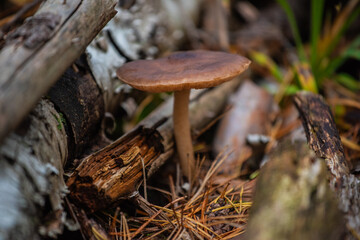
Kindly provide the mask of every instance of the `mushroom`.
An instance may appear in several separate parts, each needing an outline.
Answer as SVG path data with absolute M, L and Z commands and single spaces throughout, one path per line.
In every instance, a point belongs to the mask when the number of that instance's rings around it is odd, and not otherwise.
M 198 51 L 192 51 L 176 52 L 166 57 L 153 60 L 137 60 L 125 64 L 117 70 L 117 75 L 119 79 L 137 89 L 150 92 L 165 92 L 174 91 L 174 102 L 173 113 L 174 133 L 177 150 L 180 160 L 180 165 L 183 172 L 190 182 L 194 173 L 194 169 L 195 163 L 190 128 L 188 109 L 190 90 L 192 88 L 198 89 L 203 88 L 213 87 L 234 78 L 248 68 L 250 62 L 247 58 L 234 54 L 212 51 Z

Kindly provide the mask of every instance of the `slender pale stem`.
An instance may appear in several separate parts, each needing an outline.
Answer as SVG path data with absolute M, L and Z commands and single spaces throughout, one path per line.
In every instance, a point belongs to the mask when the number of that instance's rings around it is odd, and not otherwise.
M 180 165 L 182 170 L 184 174 L 188 179 L 190 184 L 193 176 L 195 163 L 191 135 L 189 119 L 189 114 L 188 110 L 190 90 L 183 90 L 181 91 L 176 91 L 174 94 L 174 110 L 173 114 L 174 128 L 174 134 L 178 153 L 180 160 Z

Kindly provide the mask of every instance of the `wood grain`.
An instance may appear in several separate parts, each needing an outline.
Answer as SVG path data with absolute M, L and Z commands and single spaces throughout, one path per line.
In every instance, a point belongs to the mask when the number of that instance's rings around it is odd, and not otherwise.
M 63 73 L 66 69 L 85 49 L 88 44 L 111 18 L 115 13 L 114 7 L 117 1 L 115 0 L 93 1 L 84 1 L 76 0 L 72 1 L 54 0 L 49 0 L 44 3 L 41 8 L 33 18 L 39 18 L 35 22 L 41 22 L 41 17 L 47 19 L 45 24 L 39 24 L 32 27 L 32 34 L 25 34 L 27 27 L 11 39 L 0 52 L 0 141 L 12 130 L 13 130 L 30 111 L 36 103 L 49 89 Z M 38 39 L 34 42 L 27 43 L 30 38 Z M 51 22 L 50 18 L 55 18 L 59 20 Z

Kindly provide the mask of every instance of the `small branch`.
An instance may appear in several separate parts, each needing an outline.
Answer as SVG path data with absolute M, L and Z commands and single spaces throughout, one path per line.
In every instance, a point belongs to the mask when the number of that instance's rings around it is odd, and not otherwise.
M 324 158 L 330 171 L 333 176 L 333 183 L 336 184 L 332 187 L 338 188 L 341 187 L 341 177 L 349 175 L 349 168 L 345 159 L 343 147 L 332 115 L 329 106 L 324 102 L 323 98 L 319 95 L 312 94 L 308 92 L 302 92 L 294 95 L 294 102 L 299 112 L 300 117 L 302 121 L 310 148 L 314 150 L 318 156 Z
M 342 144 L 329 107 L 321 96 L 307 92 L 300 92 L 294 96 L 294 102 L 299 112 L 307 137 L 310 148 L 314 150 L 318 157 L 324 158 L 331 175 L 330 178 L 330 186 L 336 191 L 339 201 L 339 207 L 345 214 L 347 233 L 349 239 L 360 237 L 360 181 L 356 176 L 350 173 L 348 164 L 345 158 Z

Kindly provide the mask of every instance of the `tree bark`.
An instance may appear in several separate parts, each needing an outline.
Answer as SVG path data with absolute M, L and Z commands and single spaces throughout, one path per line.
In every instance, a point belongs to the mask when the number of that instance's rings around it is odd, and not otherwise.
M 96 35 L 115 14 L 114 8 L 117 0 L 93 1 L 84 1 L 76 0 L 72 1 L 54 0 L 49 0 L 44 3 L 37 13 L 16 30 L 8 35 L 6 43 L 0 53 L 0 143 L 6 135 L 12 131 L 31 110 L 37 102 L 49 89 L 63 73 L 70 64 L 84 51 L 86 47 Z
M 62 204 L 62 199 L 66 192 L 66 187 L 63 180 L 63 170 L 62 166 L 67 158 L 67 137 L 63 123 L 62 118 L 51 103 L 47 100 L 42 100 L 33 111 L 31 115 L 24 121 L 22 125 L 17 131 L 6 138 L 0 150 L 0 239 L 40 239 L 39 232 L 46 236 L 54 236 L 62 230 L 64 214 Z M 52 210 L 44 210 L 46 205 Z M 47 218 L 47 222 L 41 220 Z
M 68 140 L 69 160 L 82 154 L 88 145 L 93 143 L 101 128 L 101 123 L 104 116 L 105 110 L 103 95 L 100 89 L 92 76 L 89 68 L 85 62 L 78 59 L 73 65 L 73 67 L 67 69 L 63 75 L 50 90 L 46 96 L 52 101 L 56 107 L 57 111 L 62 115 L 65 122 L 65 129 L 67 130 Z
M 310 148 L 314 150 L 317 156 L 324 159 L 330 174 L 330 187 L 336 192 L 339 202 L 339 208 L 345 213 L 345 217 L 347 230 L 347 239 L 358 239 L 360 235 L 360 181 L 355 175 L 350 173 L 348 164 L 345 158 L 342 144 L 334 121 L 329 107 L 321 96 L 307 92 L 300 92 L 294 96 L 294 102 L 297 108 L 304 127 Z
M 110 145 L 99 151 L 85 158 L 70 177 L 67 182 L 71 194 L 71 198 L 80 206 L 86 208 L 92 212 L 112 205 L 122 198 L 127 198 L 135 194 L 142 179 L 142 160 L 144 163 L 147 177 L 152 175 L 172 154 L 174 144 L 173 140 L 172 99 L 168 103 L 156 111 L 134 129 Z M 198 131 L 205 127 L 211 120 L 212 116 L 216 116 L 223 108 L 226 101 L 226 97 L 237 88 L 240 78 L 224 84 L 193 99 L 190 108 L 190 122 L 193 130 Z

